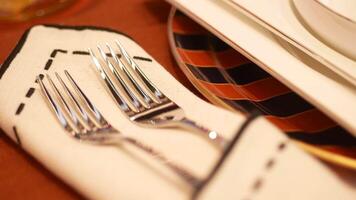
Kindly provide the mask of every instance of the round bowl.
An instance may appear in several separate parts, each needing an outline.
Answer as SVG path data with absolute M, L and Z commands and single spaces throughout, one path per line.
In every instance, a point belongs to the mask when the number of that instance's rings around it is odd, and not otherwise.
M 356 60 L 356 42 L 355 38 L 356 34 L 356 15 L 354 11 L 356 8 L 356 1 L 352 0 L 294 0 L 294 5 L 301 21 L 316 37 L 329 46 L 337 51 L 354 60 Z

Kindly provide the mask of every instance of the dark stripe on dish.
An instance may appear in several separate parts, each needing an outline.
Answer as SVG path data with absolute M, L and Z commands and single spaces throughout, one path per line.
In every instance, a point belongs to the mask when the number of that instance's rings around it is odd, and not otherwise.
M 180 11 L 178 10 L 177 9 L 174 15 L 177 16 L 182 16 L 186 17 L 186 15 Z
M 299 96 L 297 94 L 293 93 L 289 93 L 281 95 L 262 101 L 256 102 L 255 102 L 247 100 L 225 100 L 225 102 L 229 102 L 229 106 L 234 104 L 242 106 L 245 110 L 251 110 L 252 105 L 262 113 L 265 115 L 270 115 L 280 117 L 286 117 L 290 116 L 313 109 L 314 107 Z M 289 103 L 284 103 L 287 102 Z
M 215 37 L 214 37 L 209 34 L 193 34 L 189 35 L 185 34 L 173 33 L 173 35 L 175 40 L 176 46 L 182 48 L 182 49 L 193 50 L 206 50 L 219 51 L 223 51 L 231 48 L 231 47 L 221 41 Z
M 251 101 L 245 100 L 239 100 L 233 101 L 220 98 L 225 102 L 225 103 L 231 106 L 235 109 L 239 110 L 245 113 L 250 113 L 257 110 L 260 111 L 262 111 L 261 110 L 257 108 L 255 104 Z M 265 113 L 261 113 L 265 115 L 267 114 Z
M 207 35 L 184 35 L 176 33 L 174 33 L 174 39 L 177 47 L 190 50 L 209 50 L 210 48 L 208 43 L 208 39 Z
M 354 137 L 350 134 L 344 129 L 339 126 L 337 126 L 315 133 L 293 132 L 292 132 L 287 133 L 291 138 L 300 140 L 306 142 L 310 144 L 321 145 L 339 145 L 344 147 L 346 146 L 350 147 L 351 146 L 356 146 L 356 138 Z
M 194 75 L 197 78 L 201 80 L 207 81 L 213 83 L 228 83 L 228 82 L 218 68 L 202 68 L 196 67 L 192 65 L 188 64 L 186 64 L 186 65 Z
M 266 115 L 271 115 L 276 116 L 267 112 L 265 111 L 267 110 L 260 105 L 257 105 L 257 103 L 252 101 L 246 100 L 229 100 L 223 99 L 226 103 L 232 106 L 236 109 L 240 110 L 246 113 L 249 113 L 253 111 L 258 110 L 261 114 Z
M 212 35 L 209 35 L 209 42 L 212 48 L 212 50 L 213 50 L 217 52 L 224 51 L 232 48 L 227 44 L 219 39 L 219 38 Z
M 272 76 L 252 63 L 247 63 L 242 65 L 225 70 L 226 69 L 220 69 L 216 67 L 198 67 L 190 64 L 186 64 L 198 79 L 211 82 L 212 83 L 229 83 L 230 81 L 226 79 L 231 78 L 237 85 L 243 85 L 251 83 L 260 80 L 271 77 Z M 220 71 L 225 71 L 228 76 L 228 78 L 224 77 L 223 73 Z
M 305 101 L 305 100 L 295 93 L 291 92 L 291 93 L 284 94 L 282 95 L 276 96 L 267 100 L 266 100 L 258 102 L 255 103 L 262 108 L 268 114 L 280 117 L 285 117 L 297 114 L 314 108 L 311 104 Z
M 231 78 L 236 84 L 241 85 L 248 84 L 255 81 L 261 80 L 272 76 L 266 72 L 253 63 L 247 63 L 240 65 L 240 66 L 227 69 L 226 71 Z

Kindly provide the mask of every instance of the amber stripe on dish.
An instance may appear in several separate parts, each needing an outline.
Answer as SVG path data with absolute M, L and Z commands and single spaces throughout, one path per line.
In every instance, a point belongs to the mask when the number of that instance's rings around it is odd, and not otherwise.
M 200 67 L 214 67 L 218 66 L 226 69 L 248 63 L 251 63 L 248 59 L 240 55 L 237 55 L 235 50 L 231 49 L 225 50 L 226 51 L 217 52 L 213 54 L 211 51 L 201 50 L 190 50 L 179 48 L 177 48 L 177 51 L 184 63 L 188 63 L 195 66 Z M 215 55 L 219 59 L 213 59 Z M 216 63 L 216 60 L 220 60 L 220 63 Z
M 204 29 L 192 20 L 186 20 L 188 19 L 184 16 L 178 16 L 172 22 L 172 28 L 175 33 L 184 34 L 206 34 L 206 30 Z
M 216 54 L 217 60 L 220 62 L 218 66 L 220 66 L 224 68 L 229 68 L 234 67 L 245 64 L 250 63 L 252 62 L 245 57 L 232 48 L 230 48 L 224 51 L 218 52 L 216 52 Z M 194 64 L 193 62 L 192 64 Z
M 316 109 L 313 109 L 290 116 L 286 117 L 279 117 L 270 115 L 266 116 L 265 117 L 274 124 L 281 129 L 286 132 L 306 132 L 311 134 L 315 132 L 321 131 L 332 127 L 337 126 L 337 124 L 318 110 Z
M 325 150 L 333 152 L 344 155 L 349 157 L 356 158 L 356 147 L 354 146 L 348 147 L 332 146 L 322 145 L 324 146 L 317 146 Z

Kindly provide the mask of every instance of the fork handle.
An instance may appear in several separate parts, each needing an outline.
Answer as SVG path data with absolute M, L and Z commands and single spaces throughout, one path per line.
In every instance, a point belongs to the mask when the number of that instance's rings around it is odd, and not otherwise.
M 227 146 L 227 142 L 225 138 L 224 138 L 215 131 L 209 129 L 199 124 L 194 121 L 187 118 L 183 118 L 181 119 L 176 121 L 177 126 L 196 133 L 201 135 L 206 138 L 211 142 L 216 145 L 220 148 L 223 149 Z
M 194 190 L 200 186 L 202 182 L 201 180 L 184 168 L 180 166 L 169 160 L 169 159 L 159 152 L 151 147 L 133 138 L 129 137 L 125 137 L 121 138 L 123 139 L 127 142 L 135 146 L 146 153 L 153 157 L 157 160 L 159 161 L 175 173 L 180 177 L 187 183 L 192 186 Z

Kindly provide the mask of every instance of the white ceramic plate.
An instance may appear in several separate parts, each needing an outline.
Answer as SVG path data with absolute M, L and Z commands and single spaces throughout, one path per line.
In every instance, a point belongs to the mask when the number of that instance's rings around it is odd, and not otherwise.
M 356 94 L 354 90 L 350 89 L 350 85 L 341 78 L 325 68 L 316 66 L 312 68 L 306 64 L 309 62 L 307 57 L 285 42 L 276 40 L 276 36 L 232 8 L 228 5 L 218 0 L 168 0 L 174 5 L 214 34 L 264 69 L 322 111 L 356 136 L 356 125 L 355 121 L 356 117 Z M 285 47 L 288 47 L 294 54 L 290 53 Z M 219 13 L 214 15 L 210 13 Z M 281 46 L 280 42 L 284 43 Z
M 315 0 L 317 1 L 323 5 L 331 11 L 340 16 L 351 21 L 356 22 L 356 15 L 355 8 L 356 2 L 353 0 Z
M 267 29 L 290 43 L 306 53 L 316 59 L 331 70 L 338 74 L 354 85 L 356 86 L 356 62 L 353 60 L 338 52 L 325 44 L 317 38 L 310 32 L 307 29 L 297 17 L 296 12 L 292 0 L 273 0 L 263 1 L 239 0 L 224 0 L 233 8 L 240 13 L 243 13 L 250 18 Z
M 293 0 L 293 4 L 295 8 L 296 14 L 303 23 L 313 35 L 332 48 L 354 60 L 356 60 L 356 40 L 354 40 L 356 33 L 356 22 L 351 19 L 353 13 L 356 6 L 356 0 L 337 0 L 338 4 L 334 1 L 326 0 L 328 1 L 316 0 Z M 344 8 L 339 12 L 335 12 L 336 8 Z M 350 18 L 346 17 L 346 16 L 350 15 Z M 339 4 L 339 7 L 335 6 Z M 352 14 L 348 14 L 349 11 Z

